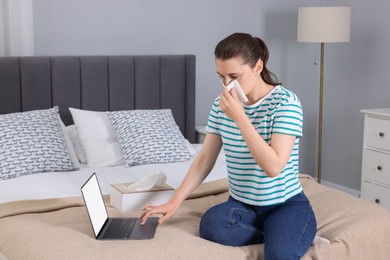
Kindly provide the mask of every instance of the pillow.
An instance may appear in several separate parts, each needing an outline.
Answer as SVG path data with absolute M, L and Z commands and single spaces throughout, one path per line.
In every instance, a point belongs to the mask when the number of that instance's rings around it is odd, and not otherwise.
M 75 125 L 68 125 L 70 126 L 66 126 L 65 130 L 67 135 L 68 135 L 75 151 L 77 158 L 80 163 L 86 164 L 87 162 L 87 158 L 82 146 L 77 130 Z
M 186 146 L 192 158 L 195 154 L 196 155 L 197 152 L 195 150 L 193 146 L 190 142 L 189 140 L 185 139 Z
M 69 108 L 74 122 L 84 151 L 87 159 L 87 163 L 89 167 L 99 167 L 120 165 L 124 163 L 123 155 L 117 141 L 109 119 L 105 112 L 100 112 Z
M 106 112 L 111 122 L 120 147 L 126 162 L 127 166 L 146 164 L 179 162 L 188 160 L 192 157 L 186 145 L 185 140 L 174 120 L 170 109 L 163 109 L 161 110 L 135 110 Z
M 69 152 L 60 123 L 58 113 L 58 107 L 49 109 L 15 113 L 0 115 L 0 179 L 3 180 L 34 173 L 56 171 L 66 171 L 77 170 Z
M 65 125 L 60 117 L 58 115 L 61 127 L 61 128 L 63 132 L 67 146 L 71 156 L 72 160 L 75 165 L 75 167 L 79 168 L 80 166 L 78 158 L 76 154 L 76 152 L 73 145 L 69 135 L 66 130 L 66 126 Z

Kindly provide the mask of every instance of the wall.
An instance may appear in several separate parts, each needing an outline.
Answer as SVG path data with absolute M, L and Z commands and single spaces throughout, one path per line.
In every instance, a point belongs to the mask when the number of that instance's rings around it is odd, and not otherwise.
M 316 169 L 319 81 L 319 44 L 296 42 L 297 12 L 299 6 L 347 5 L 352 7 L 351 42 L 325 45 L 325 73 L 322 176 L 324 180 L 359 190 L 360 185 L 363 119 L 359 109 L 389 106 L 390 88 L 386 86 L 390 74 L 387 71 L 390 55 L 387 49 L 390 39 L 390 31 L 385 27 L 389 19 L 386 12 L 390 7 L 390 2 L 383 0 L 370 1 L 360 0 L 298 0 L 294 1 L 276 0 L 243 0 L 239 2 L 232 0 L 201 0 L 197 1 L 169 0 L 162 1 L 154 0 L 111 0 L 33 0 L 34 26 L 34 55 L 80 55 L 193 53 L 197 56 L 197 66 L 196 121 L 198 125 L 206 123 L 211 103 L 221 90 L 215 71 L 213 52 L 215 45 L 219 40 L 233 32 L 242 31 L 260 36 L 267 42 L 271 53 L 269 67 L 279 78 L 286 87 L 297 93 L 302 102 L 304 110 L 304 136 L 301 141 L 300 166 L 301 172 L 315 175 Z
M 119 54 L 179 54 L 188 53 L 197 55 L 197 85 L 196 100 L 197 113 L 196 120 L 197 124 L 205 124 L 214 97 L 218 95 L 220 90 L 220 84 L 217 79 L 213 56 L 214 47 L 221 38 L 235 31 L 245 31 L 255 34 L 259 34 L 261 29 L 259 14 L 261 7 L 260 1 L 246 0 L 239 4 L 233 0 L 204 0 L 194 1 L 166 0 L 162 1 L 154 0 L 135 1 L 121 0 L 108 1 L 104 0 L 34 0 L 34 9 L 35 55 L 50 55 L 57 54 L 68 55 Z
M 324 99 L 323 162 L 324 179 L 356 189 L 360 188 L 361 163 L 362 155 L 363 117 L 360 110 L 366 108 L 390 107 L 390 88 L 387 84 L 390 80 L 390 54 L 389 50 L 390 42 L 390 31 L 387 25 L 390 21 L 388 13 L 390 9 L 390 2 L 385 0 L 366 1 L 362 0 L 326 0 L 326 5 L 340 5 L 351 6 L 351 38 L 349 43 L 335 44 L 325 44 L 325 83 Z
M 214 98 L 220 94 L 221 88 L 215 69 L 213 53 L 215 45 L 224 37 L 236 31 L 247 32 L 264 38 L 269 46 L 271 54 L 269 68 L 276 73 L 285 86 L 297 92 L 305 106 L 305 123 L 304 127 L 305 137 L 301 143 L 301 170 L 312 175 L 315 171 L 314 159 L 315 143 L 316 112 L 309 109 L 313 104 L 312 96 L 317 94 L 317 87 L 306 89 L 305 85 L 315 85 L 317 81 L 317 68 L 312 66 L 312 61 L 305 58 L 306 53 L 315 54 L 315 45 L 305 46 L 296 42 L 297 8 L 313 1 L 296 1 L 292 3 L 281 0 L 269 1 L 242 0 L 239 5 L 235 0 L 214 0 L 186 1 L 172 0 L 160 1 L 156 0 L 138 1 L 117 0 L 113 1 L 99 0 L 67 0 L 34 0 L 34 33 L 35 55 L 149 54 L 180 53 L 191 53 L 197 55 L 196 124 L 203 125 L 207 122 L 208 114 Z
M 262 8 L 260 13 L 262 29 L 261 37 L 267 42 L 270 52 L 269 68 L 276 74 L 285 87 L 294 91 L 299 97 L 302 103 L 304 116 L 303 133 L 304 137 L 300 141 L 300 172 L 314 176 L 316 173 L 317 128 L 319 85 L 319 67 L 313 64 L 318 61 L 318 46 L 315 44 L 303 44 L 297 42 L 297 28 L 298 8 L 302 6 L 311 6 L 320 1 L 293 1 L 276 0 L 272 1 L 262 1 Z

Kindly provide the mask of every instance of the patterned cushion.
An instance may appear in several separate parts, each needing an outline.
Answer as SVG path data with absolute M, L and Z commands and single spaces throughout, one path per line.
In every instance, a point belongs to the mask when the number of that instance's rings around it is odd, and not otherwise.
M 39 172 L 76 170 L 67 146 L 63 132 L 58 117 L 58 106 L 50 109 L 0 115 L 0 179 L 2 180 Z
M 165 109 L 161 110 L 135 110 L 123 111 L 107 112 L 111 122 L 121 150 L 128 166 L 144 164 L 180 162 L 188 160 L 192 157 L 186 145 L 185 140 L 174 120 L 171 110 Z

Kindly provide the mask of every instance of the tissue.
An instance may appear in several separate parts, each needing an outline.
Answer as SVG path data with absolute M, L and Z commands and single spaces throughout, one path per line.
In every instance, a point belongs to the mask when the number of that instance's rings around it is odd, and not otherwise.
M 233 81 L 229 83 L 226 87 L 227 91 L 230 91 L 234 87 L 235 90 L 239 99 L 242 103 L 244 103 L 248 101 L 248 99 L 243 91 L 241 86 L 237 80 L 233 80 Z M 221 79 L 222 86 L 223 85 L 225 87 L 222 81 Z
M 115 208 L 123 212 L 134 211 L 142 210 L 145 206 L 149 204 L 158 205 L 168 202 L 173 195 L 175 191 L 173 187 L 166 183 L 167 178 L 164 172 L 160 170 L 154 174 L 145 177 L 134 183 L 120 183 L 111 185 L 110 204 Z
M 160 187 L 164 186 L 165 182 L 166 182 L 167 178 L 166 174 L 162 171 L 161 170 L 156 173 L 149 176 L 143 178 L 136 182 L 129 185 L 130 186 L 127 187 L 132 188 L 138 191 L 144 191 L 152 189 L 154 187 Z

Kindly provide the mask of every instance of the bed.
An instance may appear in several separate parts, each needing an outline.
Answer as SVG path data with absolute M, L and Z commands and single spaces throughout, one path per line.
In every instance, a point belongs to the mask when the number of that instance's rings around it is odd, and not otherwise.
M 146 241 L 99 241 L 95 240 L 80 191 L 81 186 L 93 172 L 97 174 L 110 216 L 138 216 L 140 211 L 120 212 L 109 204 L 110 184 L 136 181 L 162 169 L 168 177 L 167 182 L 176 188 L 202 145 L 195 143 L 195 55 L 169 55 L 135 56 L 116 56 L 0 57 L 0 114 L 37 110 L 49 110 L 58 107 L 60 116 L 64 124 L 63 132 L 66 136 L 66 129 L 75 129 L 76 120 L 69 107 L 108 114 L 104 111 L 159 110 L 170 111 L 179 130 L 186 142 L 190 157 L 183 161 L 127 165 L 121 164 L 108 166 L 90 165 L 84 161 L 77 166 L 77 170 L 39 172 L 34 174 L 23 174 L 17 177 L 0 179 L 0 259 L 236 259 L 263 259 L 263 246 L 227 247 L 199 238 L 198 230 L 200 217 L 210 207 L 227 199 L 228 193 L 224 156 L 222 151 L 213 170 L 205 181 L 183 204 L 174 218 L 159 226 L 154 239 Z M 319 239 L 314 242 L 303 259 L 389 259 L 390 249 L 387 245 L 390 241 L 390 215 L 387 210 L 344 193 L 317 183 L 309 175 L 301 174 L 300 178 L 305 192 L 312 204 L 317 218 Z M 0 146 L 1 152 L 6 153 L 4 146 Z

